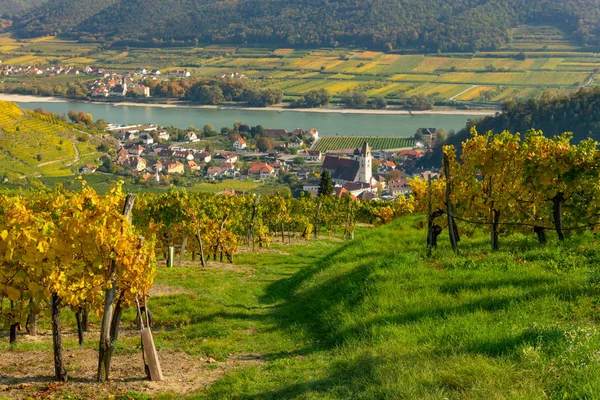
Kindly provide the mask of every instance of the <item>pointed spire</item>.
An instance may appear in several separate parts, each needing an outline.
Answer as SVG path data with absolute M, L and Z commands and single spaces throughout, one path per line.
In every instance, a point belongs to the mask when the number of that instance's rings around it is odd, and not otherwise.
M 366 157 L 364 156 L 369 156 L 371 155 L 371 151 L 370 147 L 367 142 L 368 141 L 365 141 L 362 146 L 362 148 L 360 154 L 361 156 Z

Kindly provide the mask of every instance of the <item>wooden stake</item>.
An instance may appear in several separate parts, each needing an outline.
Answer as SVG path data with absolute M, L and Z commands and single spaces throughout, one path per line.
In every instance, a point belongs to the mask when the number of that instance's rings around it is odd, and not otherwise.
M 109 279 L 112 283 L 111 288 L 105 290 L 105 295 L 104 312 L 100 334 L 99 353 L 97 379 L 100 382 L 107 381 L 109 377 L 110 364 L 114 348 L 113 338 L 111 336 L 111 327 L 113 318 L 117 288 L 116 283 L 116 265 L 113 261 L 109 273 Z M 131 213 L 135 200 L 135 194 L 128 194 L 125 203 L 122 214 L 128 219 L 130 219 Z
M 458 255 L 458 248 L 453 215 L 452 214 L 452 207 L 450 199 L 451 191 L 451 178 L 449 168 L 449 161 L 448 156 L 444 153 L 444 174 L 446 178 L 446 201 L 448 221 L 448 226 L 450 241 L 453 251 Z
M 428 176 L 428 217 L 427 240 L 427 256 L 430 257 L 432 252 L 433 242 L 433 229 L 432 208 L 432 204 L 431 200 L 432 194 L 431 173 Z
M 181 267 L 183 260 L 184 255 L 186 246 L 187 246 L 188 236 L 186 235 L 183 240 L 183 241 L 180 252 L 180 256 L 178 262 L 178 267 Z

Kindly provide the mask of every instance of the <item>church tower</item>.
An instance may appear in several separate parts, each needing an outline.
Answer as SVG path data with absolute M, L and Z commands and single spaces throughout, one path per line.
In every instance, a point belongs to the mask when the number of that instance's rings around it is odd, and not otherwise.
M 359 156 L 356 158 L 360 166 L 359 168 L 358 181 L 362 183 L 366 183 L 371 184 L 372 178 L 372 156 L 370 147 L 366 141 L 365 141 L 362 146 Z

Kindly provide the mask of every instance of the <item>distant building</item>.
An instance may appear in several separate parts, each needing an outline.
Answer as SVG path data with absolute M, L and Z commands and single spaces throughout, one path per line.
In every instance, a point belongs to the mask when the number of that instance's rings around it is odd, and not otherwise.
M 233 146 L 236 150 L 239 150 L 246 149 L 247 145 L 244 139 L 240 137 L 241 138 L 238 138 L 234 141 Z
M 372 177 L 372 156 L 370 147 L 367 142 L 364 142 L 362 148 L 355 150 L 355 159 L 345 158 L 337 156 L 326 155 L 322 165 L 322 170 L 327 170 L 330 174 L 335 184 L 342 186 L 347 182 L 357 182 L 369 184 L 374 184 Z

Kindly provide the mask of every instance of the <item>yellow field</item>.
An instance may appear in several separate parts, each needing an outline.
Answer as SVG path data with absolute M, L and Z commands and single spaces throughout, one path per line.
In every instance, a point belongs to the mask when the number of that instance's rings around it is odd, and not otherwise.
M 7 64 L 19 65 L 32 64 L 40 64 L 44 63 L 47 59 L 37 56 L 27 55 L 29 56 L 22 56 L 5 60 L 4 63 Z
M 379 61 L 373 61 L 366 64 L 362 67 L 356 69 L 354 72 L 361 73 L 363 73 L 368 71 L 378 66 L 379 66 Z
M 0 47 L 0 51 L 3 52 L 8 52 L 22 48 L 20 47 L 22 46 L 14 45 L 3 45 L 1 46 Z
M 9 34 L 4 34 L 0 35 L 0 45 L 20 45 L 20 43 L 15 39 L 9 36 Z
M 358 84 L 358 82 L 352 81 L 345 81 L 341 82 L 331 82 L 324 85 L 323 88 L 324 88 L 334 95 L 337 95 L 349 90 L 353 90 Z
M 541 68 L 544 69 L 554 69 L 564 60 L 561 58 L 549 58 L 546 62 Z
M 380 52 L 366 51 L 356 56 L 357 59 L 366 60 L 372 60 L 381 56 L 383 53 Z
M 489 91 L 494 89 L 493 87 L 481 86 L 472 89 L 458 97 L 457 100 L 466 101 L 474 100 L 482 94 Z
M 403 92 L 411 88 L 413 84 L 405 83 L 392 83 L 385 86 L 367 91 L 368 95 L 373 97 L 382 96 L 387 96 L 399 92 Z
M 291 68 L 306 69 L 320 70 L 323 66 L 327 69 L 333 68 L 345 62 L 339 58 L 329 57 L 318 57 L 310 55 L 301 59 L 295 60 L 287 66 Z
M 448 61 L 445 65 L 445 69 L 451 69 L 453 68 L 457 70 L 464 70 L 468 69 L 468 64 L 470 60 L 469 59 L 459 58 L 453 58 L 448 60 Z
M 292 49 L 286 48 L 282 48 L 274 51 L 273 54 L 278 55 L 288 55 L 293 53 L 295 51 Z
M 86 65 L 92 64 L 96 62 L 96 60 L 90 58 L 82 57 L 75 57 L 77 58 L 73 58 L 65 60 L 65 63 L 69 64 L 73 64 Z
M 441 68 L 448 62 L 449 58 L 433 57 L 425 57 L 418 66 L 412 69 L 413 72 L 433 72 Z
M 393 81 L 417 81 L 421 82 L 428 81 L 435 81 L 438 77 L 435 75 L 430 75 L 408 74 L 398 74 L 391 77 L 392 82 Z
M 41 42 L 50 41 L 56 38 L 54 37 L 56 36 L 43 36 L 45 37 L 40 37 L 28 40 L 31 42 L 36 43 Z
M 458 83 L 467 82 L 472 82 L 475 75 L 474 72 L 450 72 L 439 77 L 438 82 Z
M 401 56 L 397 55 L 385 55 L 382 57 L 378 59 L 379 63 L 383 65 L 390 65 L 399 60 Z

